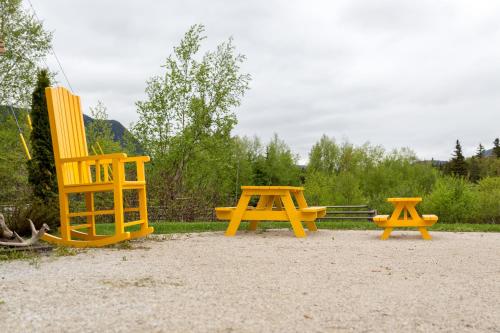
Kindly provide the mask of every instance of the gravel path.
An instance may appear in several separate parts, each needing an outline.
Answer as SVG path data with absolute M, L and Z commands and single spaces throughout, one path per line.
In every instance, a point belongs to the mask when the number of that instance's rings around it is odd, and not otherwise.
M 289 230 L 274 230 L 260 233 L 240 232 L 236 237 L 228 238 L 219 233 L 173 235 L 133 242 L 132 249 L 94 249 L 72 256 L 43 258 L 37 262 L 22 261 L 0 262 L 0 331 L 5 332 L 306 332 L 396 331 L 500 332 L 500 233 L 456 233 L 434 232 L 432 241 L 423 241 L 417 232 L 395 232 L 389 241 L 379 241 L 380 231 L 333 231 L 321 230 L 305 239 L 296 239 Z

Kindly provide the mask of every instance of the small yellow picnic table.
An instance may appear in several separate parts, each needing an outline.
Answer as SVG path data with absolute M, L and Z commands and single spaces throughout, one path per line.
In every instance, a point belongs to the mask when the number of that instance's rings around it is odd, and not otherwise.
M 225 236 L 234 236 L 242 220 L 250 221 L 249 230 L 256 230 L 257 226 L 260 221 L 289 221 L 291 224 L 296 237 L 307 237 L 301 222 L 305 222 L 309 231 L 317 231 L 315 220 L 326 215 L 326 207 L 309 207 L 304 196 L 304 189 L 301 187 L 283 186 L 241 186 L 242 191 L 241 196 L 236 207 L 219 207 L 215 208 L 217 218 L 221 220 L 230 220 Z M 256 207 L 248 206 L 252 196 L 258 196 L 259 200 Z M 298 208 L 296 207 L 293 198 L 297 202 Z
M 387 215 L 376 215 L 372 220 L 380 227 L 386 228 L 385 229 L 381 237 L 382 241 L 389 238 L 394 227 L 417 227 L 424 239 L 428 240 L 432 239 L 426 228 L 433 225 L 437 222 L 438 218 L 436 215 L 419 215 L 416 209 L 417 204 L 423 200 L 419 197 L 413 198 L 388 198 L 387 201 L 392 203 L 395 207 L 391 216 Z M 400 218 L 401 214 L 403 218 Z

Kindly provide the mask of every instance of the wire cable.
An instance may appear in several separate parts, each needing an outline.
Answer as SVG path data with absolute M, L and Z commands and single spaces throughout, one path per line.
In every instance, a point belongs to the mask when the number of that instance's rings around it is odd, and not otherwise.
M 50 49 L 52 50 L 52 54 L 53 54 L 63 75 L 72 93 L 74 93 L 74 91 L 66 74 L 58 57 L 52 45 L 50 45 Z M 28 0 L 28 2 L 32 10 L 34 15 L 38 22 L 39 23 L 41 24 L 41 21 L 38 16 L 30 0 Z M 43 60 L 46 65 L 47 65 L 45 61 L 46 60 Z

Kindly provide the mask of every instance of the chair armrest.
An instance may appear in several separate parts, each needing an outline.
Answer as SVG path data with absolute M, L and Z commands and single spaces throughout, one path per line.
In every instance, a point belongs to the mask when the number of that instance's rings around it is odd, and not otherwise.
M 137 156 L 135 157 L 129 157 L 125 158 L 124 162 L 128 163 L 131 162 L 141 162 L 145 163 L 150 161 L 150 157 L 148 156 Z
M 61 164 L 62 163 L 79 162 L 95 162 L 96 160 L 103 161 L 101 160 L 106 160 L 111 161 L 109 160 L 117 159 L 122 160 L 127 158 L 127 155 L 123 153 L 114 153 L 112 154 L 106 154 L 98 155 L 86 156 L 70 158 L 66 158 L 60 159 Z
M 135 157 L 128 157 L 123 160 L 124 163 L 135 163 L 136 166 L 137 178 L 138 181 L 145 181 L 145 170 L 144 163 L 151 161 L 149 156 L 137 156 Z

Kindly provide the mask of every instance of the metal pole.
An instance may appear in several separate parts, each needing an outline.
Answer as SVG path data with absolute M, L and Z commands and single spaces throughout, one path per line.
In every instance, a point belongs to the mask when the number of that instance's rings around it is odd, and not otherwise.
M 14 118 L 19 131 L 20 139 L 24 149 L 26 155 L 29 161 L 30 159 L 31 161 L 31 156 L 29 152 L 27 144 L 25 140 L 20 126 L 16 115 L 11 105 L 9 105 L 9 107 Z

